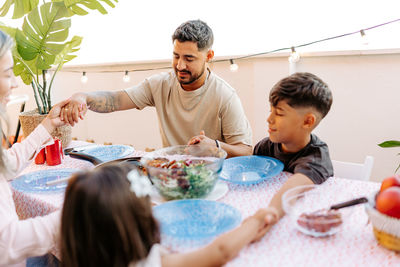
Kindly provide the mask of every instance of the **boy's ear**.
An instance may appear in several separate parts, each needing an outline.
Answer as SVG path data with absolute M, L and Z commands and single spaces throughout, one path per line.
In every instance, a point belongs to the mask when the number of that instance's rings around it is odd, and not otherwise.
M 315 114 L 314 114 L 310 112 L 311 113 L 307 113 L 304 117 L 304 121 L 303 123 L 304 127 L 311 129 L 313 129 L 315 127 L 317 119 Z

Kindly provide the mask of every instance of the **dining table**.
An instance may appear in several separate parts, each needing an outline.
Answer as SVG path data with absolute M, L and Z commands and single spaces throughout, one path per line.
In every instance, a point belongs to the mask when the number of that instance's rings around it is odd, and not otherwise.
M 292 220 L 287 215 L 274 225 L 260 241 L 251 244 L 242 249 L 238 255 L 225 266 L 326 266 L 380 266 L 400 266 L 400 254 L 382 247 L 376 240 L 373 234 L 373 230 L 363 204 L 347 208 L 352 210 L 344 220 L 342 228 L 337 234 L 321 238 L 309 236 L 300 232 L 296 229 Z M 236 184 L 225 181 L 220 181 L 227 184 L 229 189 L 227 193 L 217 200 L 218 201 L 232 206 L 239 210 L 243 219 L 253 214 L 260 208 L 266 207 L 273 196 L 291 175 L 287 172 L 281 172 L 280 174 L 255 184 L 248 185 Z M 51 212 L 62 208 L 64 197 L 64 191 L 58 192 L 34 193 L 12 188 L 17 214 L 22 219 L 45 215 Z M 353 198 L 370 196 L 379 190 L 380 184 L 376 182 L 355 180 L 344 177 L 331 177 L 321 185 L 321 189 L 328 195 L 340 198 L 351 196 Z M 88 161 L 65 156 L 61 164 L 56 166 L 37 165 L 33 162 L 20 173 L 25 174 L 40 170 L 55 169 L 67 169 L 89 170 L 95 167 Z M 182 242 L 177 238 L 162 239 L 161 244 L 174 252 L 185 252 L 196 249 L 204 244 Z M 72 141 L 70 147 L 85 145 L 86 142 Z M 143 156 L 146 152 L 135 150 L 130 156 Z

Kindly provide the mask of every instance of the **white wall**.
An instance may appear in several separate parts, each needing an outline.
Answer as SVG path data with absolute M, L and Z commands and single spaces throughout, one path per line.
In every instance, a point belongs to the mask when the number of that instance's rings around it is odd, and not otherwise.
M 361 52 L 353 51 L 342 53 L 316 53 L 303 55 L 296 67 L 298 71 L 309 71 L 321 77 L 332 88 L 334 100 L 331 111 L 315 131 L 329 145 L 332 158 L 345 161 L 362 162 L 367 154 L 376 157 L 371 180 L 380 180 L 392 174 L 400 161 L 399 149 L 383 149 L 376 145 L 382 141 L 392 139 L 400 140 L 400 129 L 397 117 L 400 113 L 400 93 L 398 79 L 400 75 L 400 51 L 395 50 Z M 236 62 L 240 65 L 239 72 L 231 73 L 227 62 L 215 63 L 210 67 L 237 90 L 253 129 L 253 144 L 267 135 L 266 119 L 269 110 L 268 95 L 270 88 L 280 79 L 288 75 L 289 71 L 287 53 L 265 57 L 254 58 Z M 99 143 L 108 142 L 134 145 L 138 149 L 161 147 L 157 118 L 155 112 L 151 107 L 141 111 L 135 110 L 106 114 L 88 113 L 86 119 L 78 124 L 73 130 L 73 136 L 83 140 L 92 139 Z M 136 84 L 148 76 L 159 71 L 130 72 L 131 82 L 127 84 L 122 81 L 123 70 L 168 66 L 169 62 L 158 62 L 122 63 L 108 65 L 65 67 L 64 72 L 58 73 L 53 96 L 55 102 L 68 97 L 73 93 L 79 91 L 115 90 Z M 26 108 L 33 108 L 34 104 L 30 89 L 22 85 L 15 93 L 29 93 L 31 98 Z M 10 106 L 9 111 L 14 128 L 17 120 L 18 106 Z M 65 72 L 72 70 L 78 71 L 87 70 L 89 80 L 87 84 L 80 83 L 81 72 Z M 117 73 L 90 73 L 90 71 L 103 71 L 105 70 L 121 70 Z

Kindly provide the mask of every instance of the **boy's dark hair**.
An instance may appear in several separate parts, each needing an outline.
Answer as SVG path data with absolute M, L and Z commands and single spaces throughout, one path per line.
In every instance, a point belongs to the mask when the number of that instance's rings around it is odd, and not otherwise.
M 307 72 L 300 72 L 291 75 L 279 81 L 272 89 L 269 96 L 269 100 L 272 106 L 276 106 L 279 101 L 283 100 L 287 101 L 287 104 L 294 108 L 299 107 L 314 107 L 320 114 L 323 119 L 329 111 L 332 103 L 332 94 L 327 84 L 315 75 Z
M 182 24 L 177 28 L 172 36 L 172 41 L 178 40 L 180 42 L 184 42 L 188 41 L 197 43 L 197 46 L 199 50 L 207 49 L 211 48 L 214 40 L 213 33 L 210 27 L 204 22 L 200 20 L 190 20 Z
M 64 204 L 62 212 L 61 231 L 61 240 L 62 266 L 127 266 L 131 263 L 146 258 L 153 244 L 161 242 L 158 225 L 152 214 L 151 204 L 148 197 L 144 198 L 138 197 L 130 190 L 130 183 L 127 178 L 127 174 L 134 166 L 111 164 L 90 171 L 74 174 L 70 180 L 66 191 Z

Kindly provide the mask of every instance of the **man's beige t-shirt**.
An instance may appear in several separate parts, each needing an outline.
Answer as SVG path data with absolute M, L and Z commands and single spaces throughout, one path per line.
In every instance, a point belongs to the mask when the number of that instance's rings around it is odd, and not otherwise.
M 204 85 L 193 91 L 185 91 L 179 83 L 173 71 L 153 75 L 146 79 L 138 85 L 124 90 L 140 110 L 147 106 L 155 106 L 158 117 L 163 146 L 180 145 L 187 144 L 191 137 L 199 135 L 200 131 L 204 130 L 207 137 L 225 142 L 229 144 L 236 144 L 240 143 L 251 145 L 252 134 L 251 129 L 238 96 L 233 88 L 218 76 L 211 72 Z

